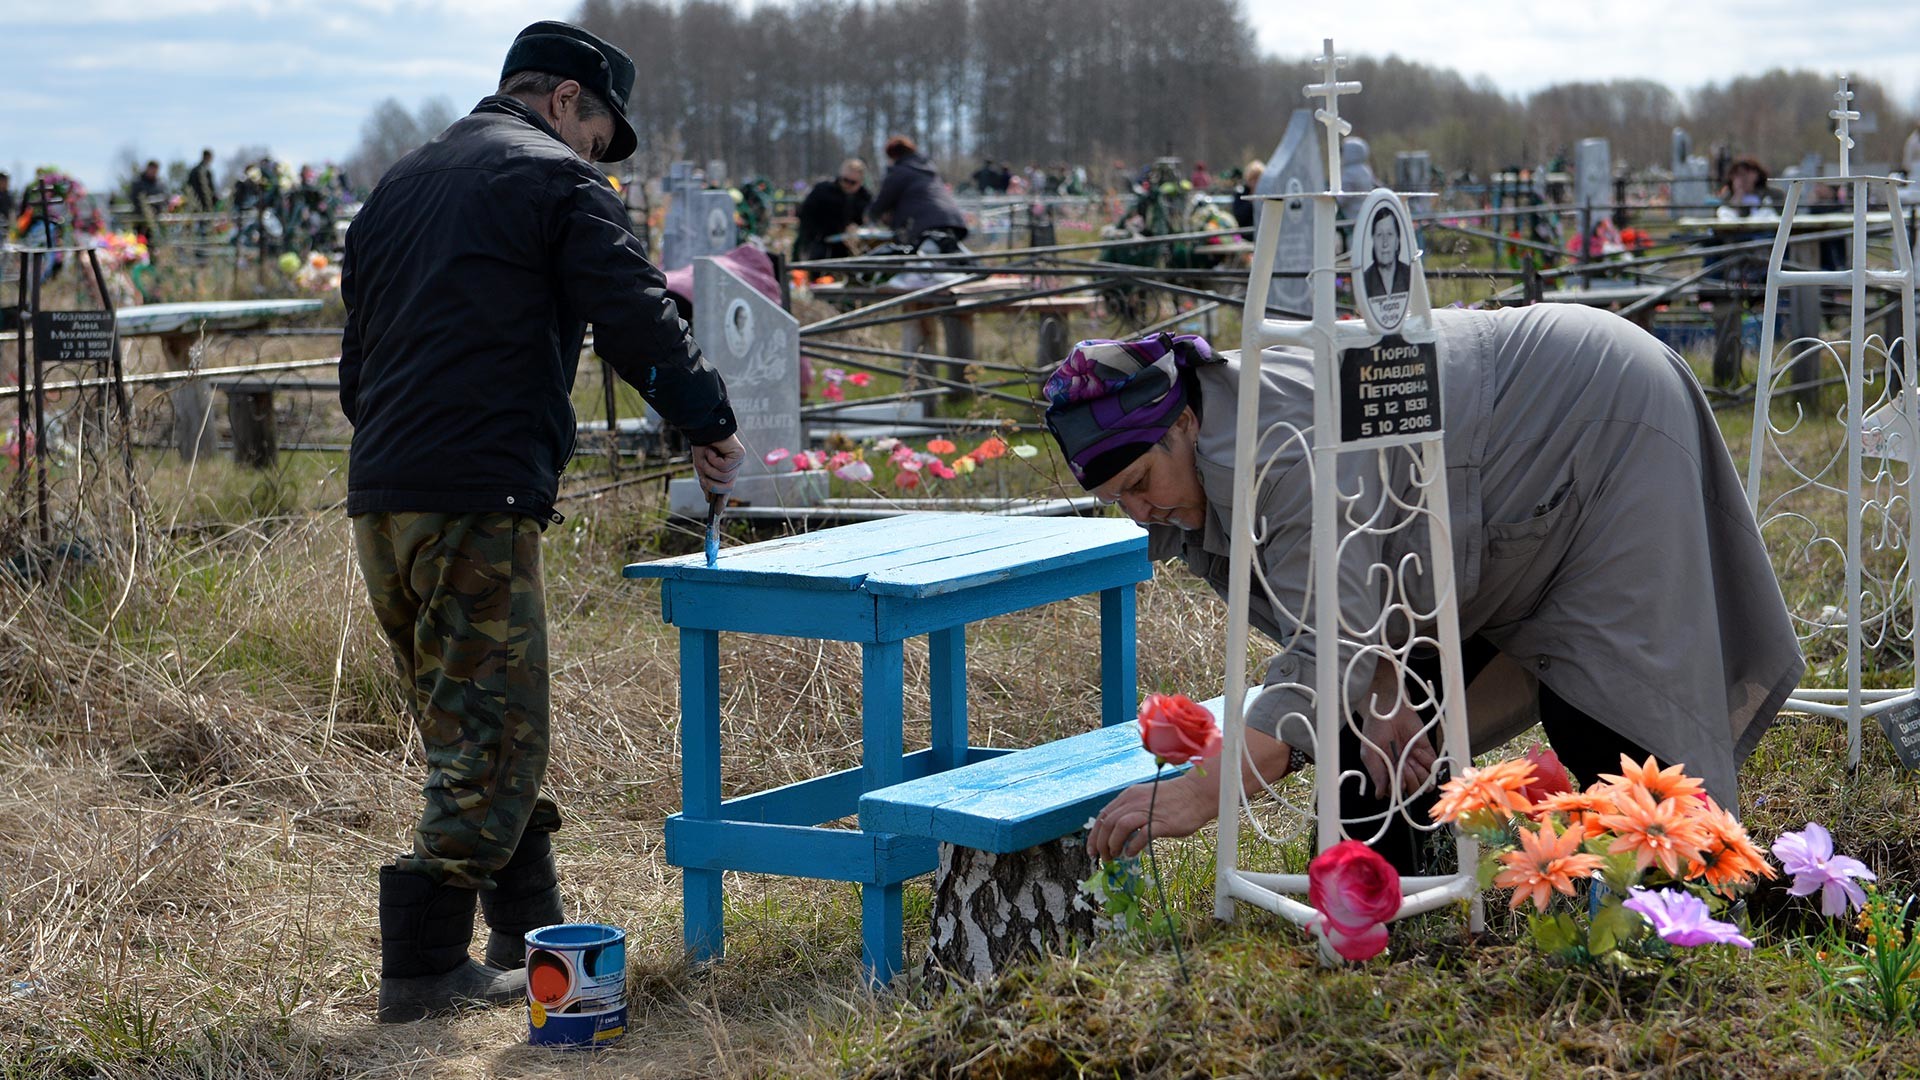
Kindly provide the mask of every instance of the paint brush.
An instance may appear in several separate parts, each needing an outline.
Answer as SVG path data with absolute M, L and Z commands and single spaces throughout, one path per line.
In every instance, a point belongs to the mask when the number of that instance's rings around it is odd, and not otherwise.
M 726 499 L 725 492 L 712 492 L 708 498 L 708 510 L 705 523 L 705 549 L 706 567 L 711 568 L 716 567 L 719 547 L 718 524 L 720 513 Z

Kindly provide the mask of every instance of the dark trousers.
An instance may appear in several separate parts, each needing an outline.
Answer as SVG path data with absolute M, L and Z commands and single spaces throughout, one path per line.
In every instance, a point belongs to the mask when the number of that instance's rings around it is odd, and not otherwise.
M 1539 687 L 1541 726 L 1551 747 L 1582 788 L 1598 781 L 1600 773 L 1618 771 L 1622 752 L 1639 762 L 1649 755 L 1644 749 L 1566 702 L 1543 683 Z M 1356 771 L 1359 777 L 1346 777 L 1340 788 L 1340 814 L 1348 822 L 1373 818 L 1387 811 L 1391 803 L 1374 792 L 1361 758 L 1361 741 L 1353 724 L 1341 729 L 1340 764 L 1343 771 Z M 1373 847 L 1403 874 L 1433 873 L 1442 869 L 1434 864 L 1434 833 L 1415 829 L 1397 813 Z M 1462 642 L 1462 671 L 1469 684 L 1498 654 L 1496 647 L 1477 635 Z M 1446 693 L 1440 675 L 1438 654 L 1410 657 L 1409 666 L 1416 676 Z M 1438 798 L 1437 786 L 1446 779 L 1443 772 L 1426 793 L 1408 802 L 1408 813 L 1418 822 L 1430 822 L 1429 811 Z M 1349 832 L 1361 837 L 1370 836 L 1378 827 L 1377 822 L 1349 825 Z

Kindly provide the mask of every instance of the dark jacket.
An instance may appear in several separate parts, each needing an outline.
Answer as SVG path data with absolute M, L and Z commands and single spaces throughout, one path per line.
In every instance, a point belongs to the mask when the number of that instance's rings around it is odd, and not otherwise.
M 208 212 L 217 209 L 218 199 L 218 191 L 210 164 L 198 163 L 190 170 L 187 180 L 186 192 L 195 211 Z
M 347 308 L 340 366 L 340 403 L 355 429 L 349 462 L 348 514 L 382 511 L 515 512 L 548 518 L 574 442 L 575 421 L 570 398 L 586 323 L 594 324 L 596 349 L 666 419 L 698 446 L 720 441 L 736 431 L 722 380 L 701 354 L 628 226 L 625 209 L 593 165 L 576 156 L 542 120 L 518 100 L 495 95 L 386 173 L 351 225 L 345 244 L 341 293 Z
M 828 242 L 827 237 L 840 234 L 863 220 L 872 198 L 864 183 L 851 194 L 842 189 L 836 178 L 828 178 L 815 184 L 803 200 L 797 212 L 797 233 L 793 253 L 797 260 L 845 257 L 850 253 L 844 242 Z
M 951 229 L 959 239 L 967 234 L 965 218 L 952 194 L 925 155 L 917 153 L 893 162 L 868 210 L 869 218 L 885 221 L 906 236 L 908 243 L 917 244 L 928 230 L 938 228 Z

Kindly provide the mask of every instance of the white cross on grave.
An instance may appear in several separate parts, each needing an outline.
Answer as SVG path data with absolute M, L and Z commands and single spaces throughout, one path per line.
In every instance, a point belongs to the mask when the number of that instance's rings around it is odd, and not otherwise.
M 1327 170 L 1330 193 L 1341 194 L 1341 141 L 1352 129 L 1352 125 L 1339 117 L 1338 96 L 1355 93 L 1362 89 L 1362 84 L 1356 81 L 1338 81 L 1337 70 L 1346 59 L 1335 54 L 1332 38 L 1323 39 L 1323 55 L 1314 62 L 1322 67 L 1323 82 L 1303 87 L 1303 94 L 1310 98 L 1318 96 L 1325 99 L 1325 104 L 1315 109 L 1315 117 L 1326 126 Z
M 1861 114 L 1847 105 L 1855 96 L 1848 88 L 1848 77 L 1845 73 L 1838 75 L 1838 88 L 1833 96 L 1837 107 L 1829 113 L 1829 117 L 1837 121 L 1835 136 L 1840 145 L 1840 176 L 1851 176 L 1849 151 L 1856 145 L 1850 134 L 1850 121 L 1861 119 Z

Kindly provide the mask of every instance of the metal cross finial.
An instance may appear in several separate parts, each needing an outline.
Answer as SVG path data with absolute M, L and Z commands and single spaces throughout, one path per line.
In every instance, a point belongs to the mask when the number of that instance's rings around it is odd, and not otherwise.
M 1315 109 L 1315 118 L 1326 126 L 1327 170 L 1330 193 L 1341 194 L 1340 178 L 1341 167 L 1341 139 L 1352 130 L 1351 124 L 1339 117 L 1338 96 L 1355 93 L 1362 89 L 1361 83 L 1354 81 L 1337 81 L 1337 70 L 1346 58 L 1335 55 L 1332 39 L 1323 39 L 1323 54 L 1314 62 L 1322 67 L 1323 82 L 1303 87 L 1303 94 L 1310 98 L 1318 96 L 1325 98 L 1325 105 Z
M 1856 145 L 1850 134 L 1850 121 L 1861 119 L 1861 114 L 1847 105 L 1856 96 L 1848 87 L 1848 76 L 1843 73 L 1838 76 L 1838 87 L 1833 96 L 1837 107 L 1829 113 L 1830 118 L 1837 120 L 1835 136 L 1840 145 L 1840 161 L 1839 176 L 1851 176 L 1849 151 Z

